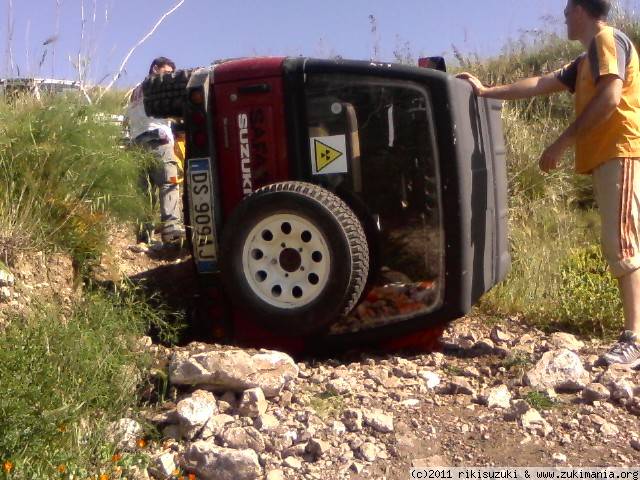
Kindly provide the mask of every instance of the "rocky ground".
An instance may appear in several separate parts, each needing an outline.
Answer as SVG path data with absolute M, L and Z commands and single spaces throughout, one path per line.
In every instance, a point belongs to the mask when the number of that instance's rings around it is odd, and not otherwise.
M 158 360 L 158 370 L 168 373 L 171 400 L 143 412 L 141 417 L 157 426 L 163 438 L 151 445 L 153 460 L 149 473 L 156 478 L 171 478 L 172 472 L 190 472 L 203 479 L 352 478 L 405 479 L 411 466 L 637 466 L 640 459 L 640 372 L 593 366 L 603 346 L 595 342 L 585 344 L 569 334 L 559 333 L 548 336 L 512 321 L 505 326 L 490 326 L 470 317 L 455 323 L 445 334 L 442 351 L 419 355 L 356 355 L 319 362 L 309 361 L 298 363 L 280 352 L 238 350 L 228 347 L 195 343 L 172 350 L 146 343 Z
M 115 440 L 123 453 L 141 449 L 152 458 L 148 470 L 138 472 L 138 478 L 175 479 L 181 478 L 218 479 L 406 479 L 410 466 L 637 466 L 640 462 L 640 372 L 596 366 L 596 358 L 607 346 L 597 341 L 582 341 L 562 332 L 549 335 L 526 326 L 515 317 L 493 325 L 480 318 L 465 318 L 452 324 L 442 339 L 440 351 L 421 354 L 383 354 L 350 352 L 334 359 L 296 361 L 282 352 L 243 350 L 228 346 L 195 343 L 170 349 L 156 344 L 149 338 L 140 339 L 140 349 L 151 353 L 156 361 L 144 388 L 149 403 L 112 426 Z M 124 233 L 112 240 L 121 261 L 101 266 L 103 281 L 123 275 L 152 282 L 176 272 L 188 277 L 187 262 L 179 252 L 169 253 L 130 245 Z M 17 271 L 14 278 L 0 277 L 4 304 L 19 308 L 26 286 L 40 281 Z M 73 284 L 67 279 L 62 283 L 73 293 Z

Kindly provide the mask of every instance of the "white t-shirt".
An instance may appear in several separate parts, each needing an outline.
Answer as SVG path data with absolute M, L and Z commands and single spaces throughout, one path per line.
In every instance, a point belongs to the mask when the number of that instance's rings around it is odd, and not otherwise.
M 144 108 L 143 93 L 142 86 L 138 85 L 133 91 L 128 105 L 126 115 L 128 120 L 131 139 L 133 139 L 146 132 L 155 130 L 159 130 L 164 133 L 171 143 L 173 143 L 173 135 L 171 129 L 171 121 L 167 119 L 159 119 L 147 116 Z

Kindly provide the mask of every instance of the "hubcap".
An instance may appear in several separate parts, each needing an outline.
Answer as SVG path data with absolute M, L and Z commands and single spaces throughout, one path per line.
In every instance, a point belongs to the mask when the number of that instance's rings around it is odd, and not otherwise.
M 325 237 L 308 219 L 295 214 L 278 214 L 263 219 L 252 229 L 244 244 L 242 258 L 244 275 L 250 287 L 265 302 L 273 306 L 284 309 L 299 308 L 309 304 L 317 298 L 327 284 L 331 260 L 328 245 Z

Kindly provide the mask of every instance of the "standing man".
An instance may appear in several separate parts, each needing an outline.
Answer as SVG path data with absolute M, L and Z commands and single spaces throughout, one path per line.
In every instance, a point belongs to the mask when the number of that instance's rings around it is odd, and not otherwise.
M 591 174 L 602 223 L 602 249 L 613 274 L 618 280 L 625 315 L 625 329 L 618 341 L 601 358 L 601 363 L 625 365 L 631 369 L 640 365 L 640 69 L 638 54 L 629 38 L 622 32 L 607 25 L 606 21 L 610 8 L 609 0 L 568 0 L 564 13 L 569 39 L 580 41 L 586 52 L 559 70 L 543 76 L 521 80 L 510 85 L 486 87 L 474 76 L 465 73 L 458 76 L 469 81 L 477 95 L 506 100 L 520 99 L 567 90 L 575 95 L 576 120 L 544 152 L 539 161 L 540 169 L 546 173 L 557 167 L 558 162 L 567 149 L 575 145 L 575 165 L 577 173 Z
M 132 142 L 142 146 L 153 152 L 156 161 L 148 174 L 153 185 L 158 188 L 161 218 L 161 236 L 163 243 L 179 243 L 184 239 L 185 231 L 182 220 L 181 207 L 181 200 L 179 191 L 177 159 L 174 154 L 174 140 L 170 120 L 147 117 L 144 107 L 142 86 L 138 85 L 133 91 L 127 109 L 127 114 Z M 174 72 L 175 68 L 174 62 L 165 57 L 159 57 L 153 60 L 149 70 L 149 75 L 155 75 Z

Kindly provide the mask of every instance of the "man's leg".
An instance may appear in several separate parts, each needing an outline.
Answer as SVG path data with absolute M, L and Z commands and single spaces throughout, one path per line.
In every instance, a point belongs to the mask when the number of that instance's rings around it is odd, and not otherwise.
M 640 268 L 618 279 L 624 309 L 625 325 L 625 330 L 634 332 L 640 339 Z
M 640 270 L 640 161 L 632 159 L 613 159 L 598 167 L 593 173 L 594 190 L 602 222 L 602 230 L 601 235 L 603 252 L 613 274 L 618 280 L 625 315 L 625 329 L 616 343 L 600 359 L 602 363 L 625 365 L 632 368 L 640 366 Z
M 182 218 L 182 204 L 178 180 L 178 173 L 177 162 L 173 154 L 173 144 L 165 144 L 154 148 L 159 159 L 156 171 L 153 176 L 153 180 L 159 188 L 159 198 L 162 227 L 162 241 L 170 243 L 184 239 L 184 230 Z

